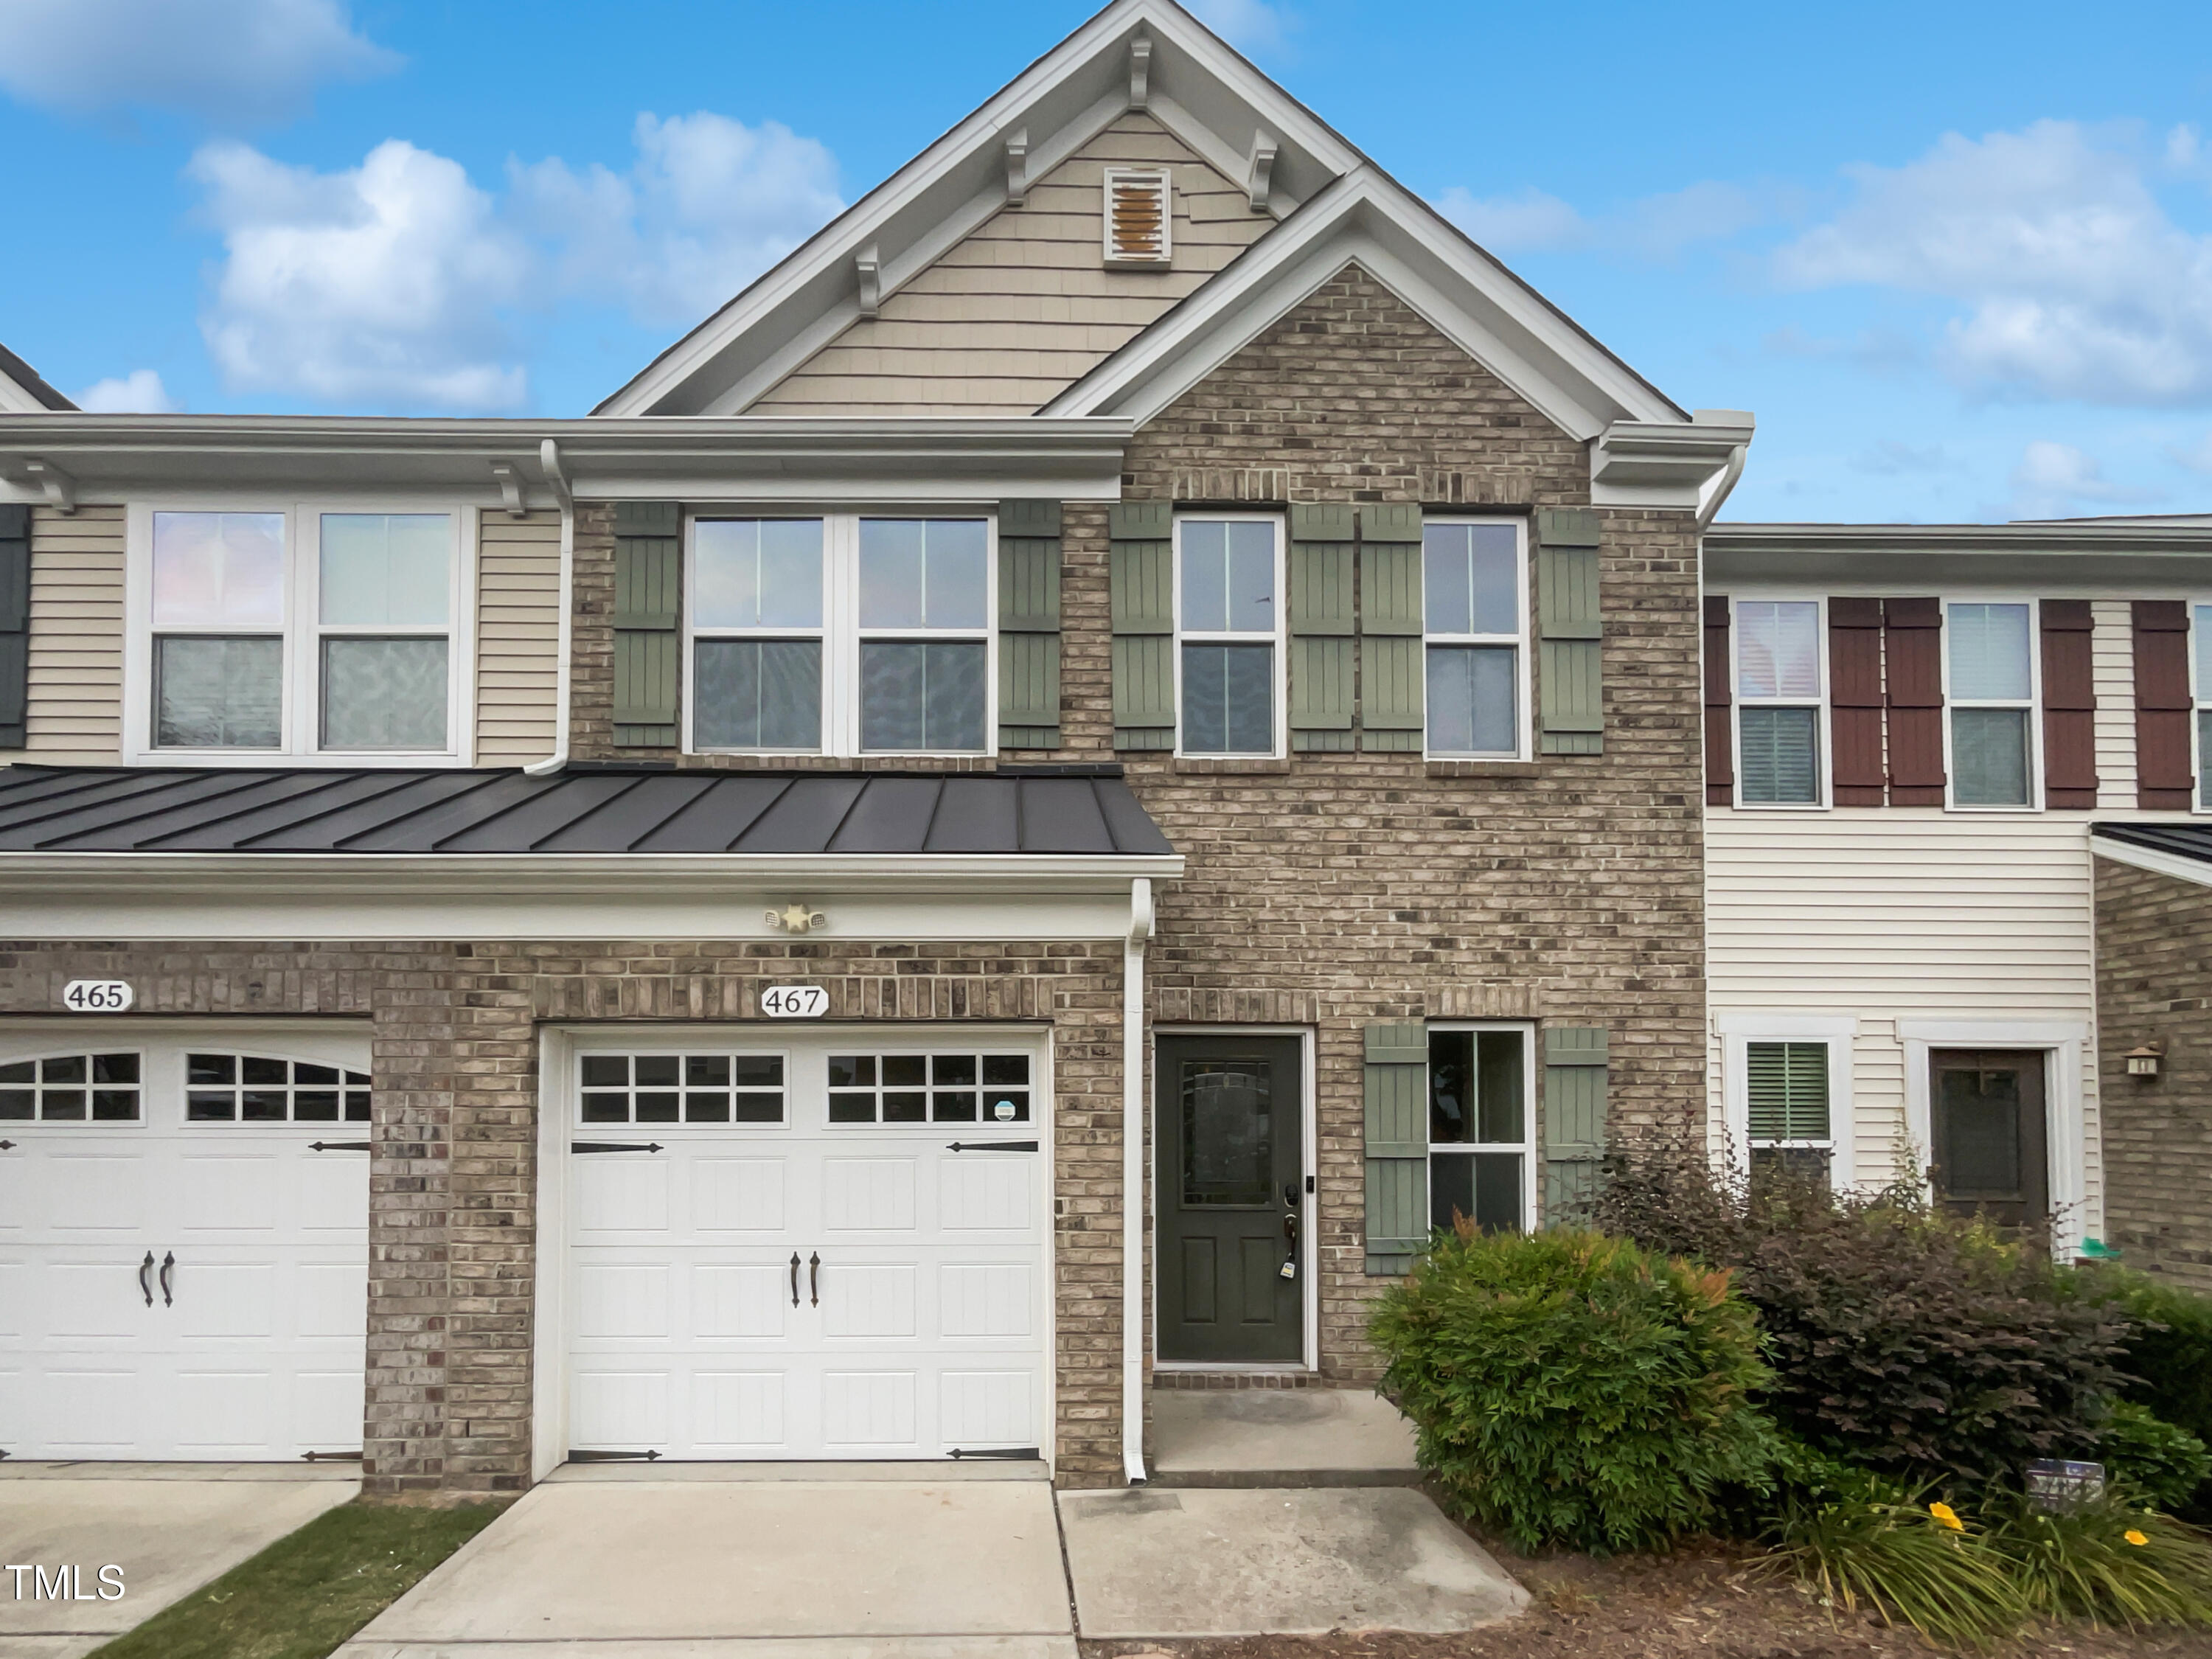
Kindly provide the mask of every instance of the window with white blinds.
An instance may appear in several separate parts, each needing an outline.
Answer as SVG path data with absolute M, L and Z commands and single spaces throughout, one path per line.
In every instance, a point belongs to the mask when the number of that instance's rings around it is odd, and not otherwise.
M 1772 1146 L 1826 1147 L 1832 1144 L 1830 1109 L 1828 1043 L 1823 1042 L 1752 1041 L 1746 1044 L 1746 1075 L 1749 1137 L 1753 1151 Z
M 1820 739 L 1825 683 L 1820 603 L 1817 600 L 1738 600 L 1735 608 L 1740 805 L 1819 805 L 1822 799 Z
M 1953 805 L 2027 807 L 2034 804 L 2033 720 L 2035 696 L 2033 608 L 2027 603 L 1954 602 L 1947 607 L 1948 671 L 1947 698 L 1950 717 L 1950 773 Z

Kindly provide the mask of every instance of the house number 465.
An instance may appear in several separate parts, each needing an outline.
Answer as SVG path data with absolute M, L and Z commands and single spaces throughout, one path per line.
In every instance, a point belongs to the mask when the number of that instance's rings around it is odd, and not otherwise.
M 74 1012 L 111 1013 L 127 1011 L 134 1002 L 134 990 L 129 982 L 118 980 L 76 980 L 66 984 L 62 995 L 63 1006 Z

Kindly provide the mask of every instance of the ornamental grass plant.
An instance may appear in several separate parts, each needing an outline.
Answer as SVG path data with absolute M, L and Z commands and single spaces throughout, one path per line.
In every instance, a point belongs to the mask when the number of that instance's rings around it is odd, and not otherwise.
M 2031 1613 L 2042 1619 L 2076 1618 L 2134 1629 L 2157 1625 L 2212 1626 L 2212 1540 L 2169 1516 L 2134 1506 L 2117 1492 L 2047 1509 L 2009 1494 L 1992 1505 L 1989 1547 L 2003 1559 Z
M 1560 1546 L 1596 1555 L 1659 1546 L 1710 1522 L 1725 1491 L 1763 1488 L 1779 1443 L 1771 1423 L 1750 1400 L 1770 1379 L 1759 1358 L 1755 1318 L 1725 1272 L 1697 1267 L 1619 1239 L 1579 1231 L 1486 1235 L 1462 1223 L 1377 1303 L 1370 1333 L 1389 1362 L 1383 1386 L 1417 1426 L 1419 1459 L 1453 1508 L 1510 1536 L 1524 1553 Z

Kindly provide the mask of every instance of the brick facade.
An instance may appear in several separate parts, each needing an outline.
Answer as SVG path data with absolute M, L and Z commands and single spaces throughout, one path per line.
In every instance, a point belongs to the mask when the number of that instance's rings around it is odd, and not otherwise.
M 2129 1264 L 2177 1280 L 2199 1291 L 2212 1291 L 2212 888 L 2098 857 L 2094 862 L 2097 994 L 2106 1243 L 2120 1246 Z M 2160 1076 L 2150 1080 L 2126 1075 L 2126 1051 L 2147 1043 L 2163 1049 Z
M 374 1103 L 365 1487 L 375 1494 L 518 1492 L 529 1483 L 539 1024 L 757 1018 L 760 988 L 801 976 L 829 988 L 831 1018 L 1018 1023 L 1050 1026 L 1054 1045 L 1058 1469 L 1063 1485 L 1109 1485 L 1120 1479 L 1120 946 L 1115 944 L 873 945 L 858 942 L 423 943 L 0 946 L 0 1013 L 51 1015 L 70 978 L 129 979 L 139 1016 L 332 1016 L 364 1020 L 371 1037 Z

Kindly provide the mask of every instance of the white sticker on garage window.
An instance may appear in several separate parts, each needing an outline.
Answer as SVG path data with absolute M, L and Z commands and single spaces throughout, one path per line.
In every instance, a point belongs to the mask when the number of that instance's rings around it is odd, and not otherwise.
M 877 1054 L 832 1055 L 829 1060 L 830 1121 L 833 1123 L 1025 1122 L 1030 1121 L 1030 1059 L 1026 1054 Z
M 785 1118 L 785 1062 L 782 1055 L 721 1052 L 703 1054 L 595 1054 L 580 1056 L 581 1121 L 586 1123 L 780 1124 Z
M 322 1063 L 231 1053 L 191 1053 L 186 1056 L 186 1116 L 192 1122 L 276 1123 L 368 1122 L 370 1118 L 370 1078 L 365 1073 Z
M 64 1122 L 129 1122 L 141 1120 L 141 1056 L 136 1053 L 78 1054 L 0 1064 L 0 1121 Z

